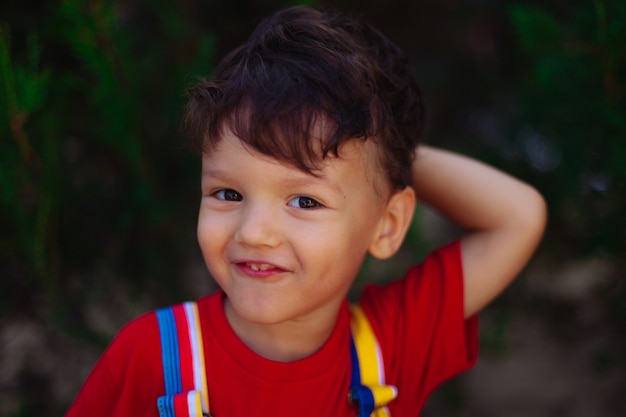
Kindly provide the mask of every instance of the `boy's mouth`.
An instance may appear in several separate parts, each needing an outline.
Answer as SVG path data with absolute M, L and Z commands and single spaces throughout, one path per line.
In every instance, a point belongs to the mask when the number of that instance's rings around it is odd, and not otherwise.
M 287 271 L 283 268 L 274 264 L 264 262 L 260 261 L 246 260 L 242 260 L 234 263 L 239 269 L 242 272 L 246 275 L 255 278 L 269 278 L 278 275 L 283 275 L 281 274 Z
M 275 268 L 273 265 L 265 263 L 257 263 L 245 262 L 246 267 L 247 266 L 254 271 L 264 271 Z

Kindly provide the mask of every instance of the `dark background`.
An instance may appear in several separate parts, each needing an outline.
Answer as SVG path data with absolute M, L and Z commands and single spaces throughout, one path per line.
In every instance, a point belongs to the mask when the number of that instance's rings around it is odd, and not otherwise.
M 266 0 L 231 1 L 167 0 L 141 1 L 64 0 L 0 3 L 0 416 L 61 416 L 100 354 L 123 323 L 148 310 L 208 293 L 214 288 L 194 240 L 199 193 L 199 162 L 189 149 L 179 127 L 185 88 L 199 76 L 209 76 L 216 61 L 246 38 L 261 18 L 292 3 Z M 407 51 L 425 98 L 428 116 L 425 142 L 473 155 L 535 185 L 548 200 L 550 219 L 546 237 L 530 265 L 516 282 L 481 315 L 481 358 L 476 369 L 444 385 L 430 400 L 423 416 L 619 416 L 626 407 L 626 256 L 626 9 L 622 0 L 522 1 L 498 0 L 337 0 L 318 2 L 361 16 L 375 25 Z M 455 230 L 428 210 L 420 209 L 413 229 L 396 261 L 367 263 L 355 286 L 355 294 L 366 280 L 392 278 L 412 260 L 449 239 Z

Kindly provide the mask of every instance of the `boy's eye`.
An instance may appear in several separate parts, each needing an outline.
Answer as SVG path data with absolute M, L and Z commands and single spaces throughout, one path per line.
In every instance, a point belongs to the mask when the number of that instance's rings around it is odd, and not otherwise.
M 314 209 L 322 207 L 320 203 L 314 199 L 310 197 L 302 196 L 298 196 L 289 201 L 288 205 L 295 207 L 305 209 Z
M 219 190 L 213 194 L 214 197 L 220 200 L 229 201 L 241 201 L 243 198 L 241 194 L 231 189 L 223 189 Z

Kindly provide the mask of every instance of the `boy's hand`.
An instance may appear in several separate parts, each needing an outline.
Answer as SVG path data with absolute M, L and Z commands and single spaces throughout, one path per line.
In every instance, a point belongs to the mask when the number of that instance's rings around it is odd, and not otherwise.
M 465 318 L 475 314 L 500 293 L 522 269 L 529 259 L 539 242 L 546 223 L 546 208 L 544 200 L 534 188 L 493 168 L 472 159 L 449 152 L 420 145 L 413 167 L 413 184 L 417 197 L 441 212 L 468 232 L 461 239 L 462 260 L 464 275 L 464 303 Z

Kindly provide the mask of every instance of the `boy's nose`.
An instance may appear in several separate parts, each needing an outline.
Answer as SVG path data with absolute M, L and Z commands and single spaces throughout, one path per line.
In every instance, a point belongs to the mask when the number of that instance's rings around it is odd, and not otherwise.
M 277 245 L 280 241 L 279 224 L 278 215 L 267 207 L 249 206 L 243 210 L 234 238 L 237 243 L 250 246 L 265 246 L 272 247 Z

